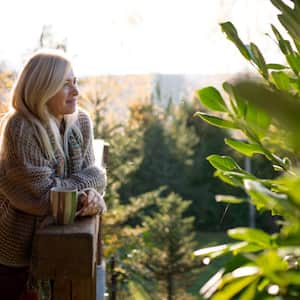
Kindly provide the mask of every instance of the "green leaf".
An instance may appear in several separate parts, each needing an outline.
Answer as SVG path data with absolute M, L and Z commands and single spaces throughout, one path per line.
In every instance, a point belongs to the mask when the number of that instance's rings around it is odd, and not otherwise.
M 200 290 L 200 294 L 206 299 L 211 298 L 211 294 L 212 296 L 216 291 L 217 290 L 223 274 L 225 270 L 222 268 L 216 273 L 204 284 Z
M 291 45 L 289 41 L 284 39 L 275 26 L 271 24 L 271 27 L 274 34 L 279 44 L 280 49 L 282 53 L 286 55 L 294 53 L 294 52 Z
M 246 241 L 250 243 L 257 244 L 263 247 L 270 248 L 272 244 L 272 237 L 268 234 L 262 231 L 262 230 L 250 228 L 246 228 L 240 227 L 242 228 L 236 228 L 228 230 L 228 233 L 229 237 L 240 240 Z
M 236 83 L 234 86 L 235 91 L 244 99 L 252 103 L 274 119 L 284 130 L 279 137 L 295 151 L 300 151 L 300 146 L 299 132 L 300 128 L 300 98 L 292 95 L 286 91 L 278 90 L 271 90 L 269 86 L 252 81 L 247 80 Z M 280 134 L 280 130 L 276 132 Z
M 209 109 L 216 111 L 223 112 L 227 112 L 227 108 L 225 102 L 217 89 L 213 87 L 206 87 L 197 91 L 199 98 L 204 106 Z
M 233 176 L 229 174 L 227 173 L 229 172 L 223 172 L 220 170 L 216 170 L 216 173 L 215 171 L 214 176 L 218 177 L 221 180 L 226 183 L 235 187 L 243 187 L 243 181 L 239 178 Z
M 300 273 L 298 272 L 293 271 L 289 271 L 287 272 L 286 272 L 282 275 L 284 280 L 286 284 L 290 284 L 299 285 L 300 279 Z
M 260 137 L 264 137 L 269 126 L 271 122 L 271 116 L 266 112 L 261 109 L 261 108 L 249 101 L 247 103 L 247 108 L 245 116 L 245 120 L 247 121 L 249 127 Z
M 247 179 L 244 181 L 244 185 L 247 192 L 251 197 L 251 202 L 259 209 L 263 208 L 266 209 L 271 210 L 273 214 L 278 214 L 290 218 L 298 214 L 298 210 L 287 200 L 287 195 L 280 193 L 276 193 L 268 189 L 260 183 L 252 180 Z
M 229 249 L 230 244 L 222 244 L 224 245 L 220 245 L 211 247 L 204 248 L 194 251 L 194 255 L 197 256 L 204 257 L 208 256 L 211 257 L 211 255 L 221 255 L 227 253 Z
M 255 263 L 262 269 L 263 273 L 268 274 L 273 273 L 272 279 L 274 280 L 276 275 L 274 273 L 279 271 L 284 272 L 286 272 L 288 268 L 288 264 L 286 260 L 279 256 L 276 250 L 270 249 L 272 250 L 265 251 L 255 259 Z M 277 280 L 278 280 L 280 284 L 285 284 L 283 279 L 282 277 L 277 275 L 278 276 Z
M 227 138 L 225 139 L 225 143 L 233 149 L 249 157 L 250 157 L 257 153 L 264 154 L 264 152 L 262 148 L 258 145 L 256 144 L 252 144 L 235 140 Z
M 292 70 L 293 70 L 296 75 L 298 75 L 300 71 L 300 56 L 295 54 L 288 54 L 290 55 L 286 55 L 286 58 Z
M 283 37 L 282 36 L 276 27 L 272 24 L 271 23 L 271 27 L 273 32 L 275 36 L 278 41 L 283 40 Z
M 299 20 L 298 20 L 300 16 L 296 16 L 292 10 L 287 6 L 288 8 L 286 13 L 281 15 L 278 15 L 278 18 L 283 26 L 285 27 L 289 34 L 292 38 L 294 40 L 295 44 L 300 41 L 300 31 L 299 27 L 300 25 Z
M 238 35 L 237 31 L 233 24 L 230 22 L 226 22 L 220 24 L 221 27 L 223 32 L 225 33 L 228 39 L 234 43 L 239 50 L 242 55 L 248 60 L 251 60 L 251 57 L 249 52 L 247 48 L 240 39 Z
M 234 196 L 228 195 L 216 195 L 216 197 L 215 197 L 217 202 L 221 202 L 235 204 L 239 204 L 247 201 L 246 199 L 238 198 Z
M 207 159 L 211 164 L 211 165 L 217 169 L 224 171 L 240 171 L 242 170 L 240 167 L 231 157 L 227 156 L 222 156 L 218 155 L 214 154 L 216 155 L 211 155 L 207 157 Z
M 249 243 L 245 241 L 239 243 L 237 243 L 230 246 L 229 251 L 233 253 L 233 255 L 241 254 L 242 253 L 246 253 L 257 252 L 265 249 L 264 248 L 264 247 L 257 244 Z
M 234 90 L 232 85 L 227 82 L 224 82 L 223 84 L 223 88 L 229 96 L 230 104 L 233 112 L 239 117 L 244 117 L 244 116 L 246 112 L 247 104 L 246 106 L 245 101 L 242 101 L 236 94 Z
M 289 91 L 290 89 L 290 80 L 287 74 L 283 72 L 272 72 L 271 74 L 274 82 L 278 89 L 285 90 L 285 91 Z
M 279 70 L 288 69 L 288 67 L 284 65 L 280 64 L 270 63 L 266 65 L 268 69 L 275 70 Z
M 290 41 L 286 40 L 280 40 L 279 42 L 279 46 L 283 54 L 284 53 L 286 55 L 293 55 L 294 53 L 293 49 L 291 45 Z
M 218 117 L 204 113 L 200 112 L 196 112 L 194 115 L 194 116 L 199 117 L 208 123 L 212 125 L 220 128 L 237 129 L 236 125 L 231 121 Z
M 257 275 L 253 275 L 255 276 L 251 276 L 243 278 L 239 278 L 235 280 L 231 283 L 227 285 L 220 291 L 215 294 L 211 299 L 212 300 L 229 300 L 233 299 L 234 296 L 245 289 L 248 285 L 257 279 Z
M 259 280 L 257 279 L 247 288 L 246 288 L 244 292 L 239 296 L 239 300 L 245 300 L 254 299 L 256 292 L 257 288 L 257 284 Z
M 276 180 L 276 182 L 279 186 L 278 188 L 283 192 L 288 194 L 289 195 L 289 199 L 298 205 L 300 205 L 300 188 L 299 190 L 300 182 L 300 177 L 299 170 L 296 174 L 296 177 L 295 175 L 291 176 L 292 175 L 286 175 L 281 177 Z
M 250 43 L 251 55 L 252 53 L 251 57 L 253 61 L 257 66 L 258 67 L 260 72 L 265 79 L 268 79 L 269 75 L 268 73 L 268 69 L 264 58 L 261 52 L 257 46 L 253 43 Z

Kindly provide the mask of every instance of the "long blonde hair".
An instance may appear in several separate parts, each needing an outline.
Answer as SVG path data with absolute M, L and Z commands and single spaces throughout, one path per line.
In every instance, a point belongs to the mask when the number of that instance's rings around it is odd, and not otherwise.
M 54 153 L 57 148 L 63 156 L 67 155 L 68 151 L 63 151 L 62 144 L 67 144 L 61 138 L 56 120 L 50 113 L 47 106 L 47 102 L 63 87 L 65 78 L 71 69 L 71 65 L 70 61 L 63 52 L 56 50 L 41 50 L 34 53 L 25 64 L 18 76 L 13 88 L 11 97 L 10 110 L 1 121 L 1 139 L 5 138 L 3 134 L 7 123 L 14 113 L 19 112 L 32 123 L 37 131 L 38 138 L 45 154 L 49 158 L 55 159 Z M 67 137 L 69 131 L 77 117 L 77 111 L 73 114 L 65 117 L 66 123 L 66 132 L 65 137 Z M 53 134 L 55 141 L 54 150 L 48 135 L 45 126 L 49 126 Z M 1 151 L 4 144 L 1 140 Z

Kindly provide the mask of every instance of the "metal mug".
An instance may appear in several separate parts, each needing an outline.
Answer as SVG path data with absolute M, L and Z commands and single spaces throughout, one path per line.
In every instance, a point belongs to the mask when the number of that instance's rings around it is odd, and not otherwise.
M 60 225 L 71 224 L 74 222 L 76 216 L 78 193 L 76 189 L 69 189 L 58 187 L 53 187 L 50 191 L 50 199 L 52 211 L 55 223 Z

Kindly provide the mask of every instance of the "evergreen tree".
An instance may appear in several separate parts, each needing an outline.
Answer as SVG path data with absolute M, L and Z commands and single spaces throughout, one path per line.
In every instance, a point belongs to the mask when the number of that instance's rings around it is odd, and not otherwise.
M 176 295 L 179 290 L 186 287 L 186 284 L 191 283 L 192 274 L 196 265 L 191 258 L 191 254 L 195 246 L 195 234 L 193 230 L 194 217 L 184 217 L 184 213 L 190 204 L 190 201 L 183 201 L 182 198 L 174 193 L 170 193 L 166 198 L 157 198 L 157 211 L 151 216 L 146 216 L 142 226 L 143 232 L 143 247 L 132 257 L 131 262 L 136 271 L 148 282 L 156 282 L 158 287 L 159 299 L 166 299 L 171 300 L 178 299 Z

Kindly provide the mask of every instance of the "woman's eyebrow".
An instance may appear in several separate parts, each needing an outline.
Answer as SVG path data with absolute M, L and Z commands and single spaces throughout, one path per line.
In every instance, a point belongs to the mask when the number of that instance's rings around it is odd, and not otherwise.
M 77 77 L 71 77 L 73 78 L 69 78 L 65 79 L 65 82 L 74 82 L 75 81 L 76 82 L 77 81 Z

